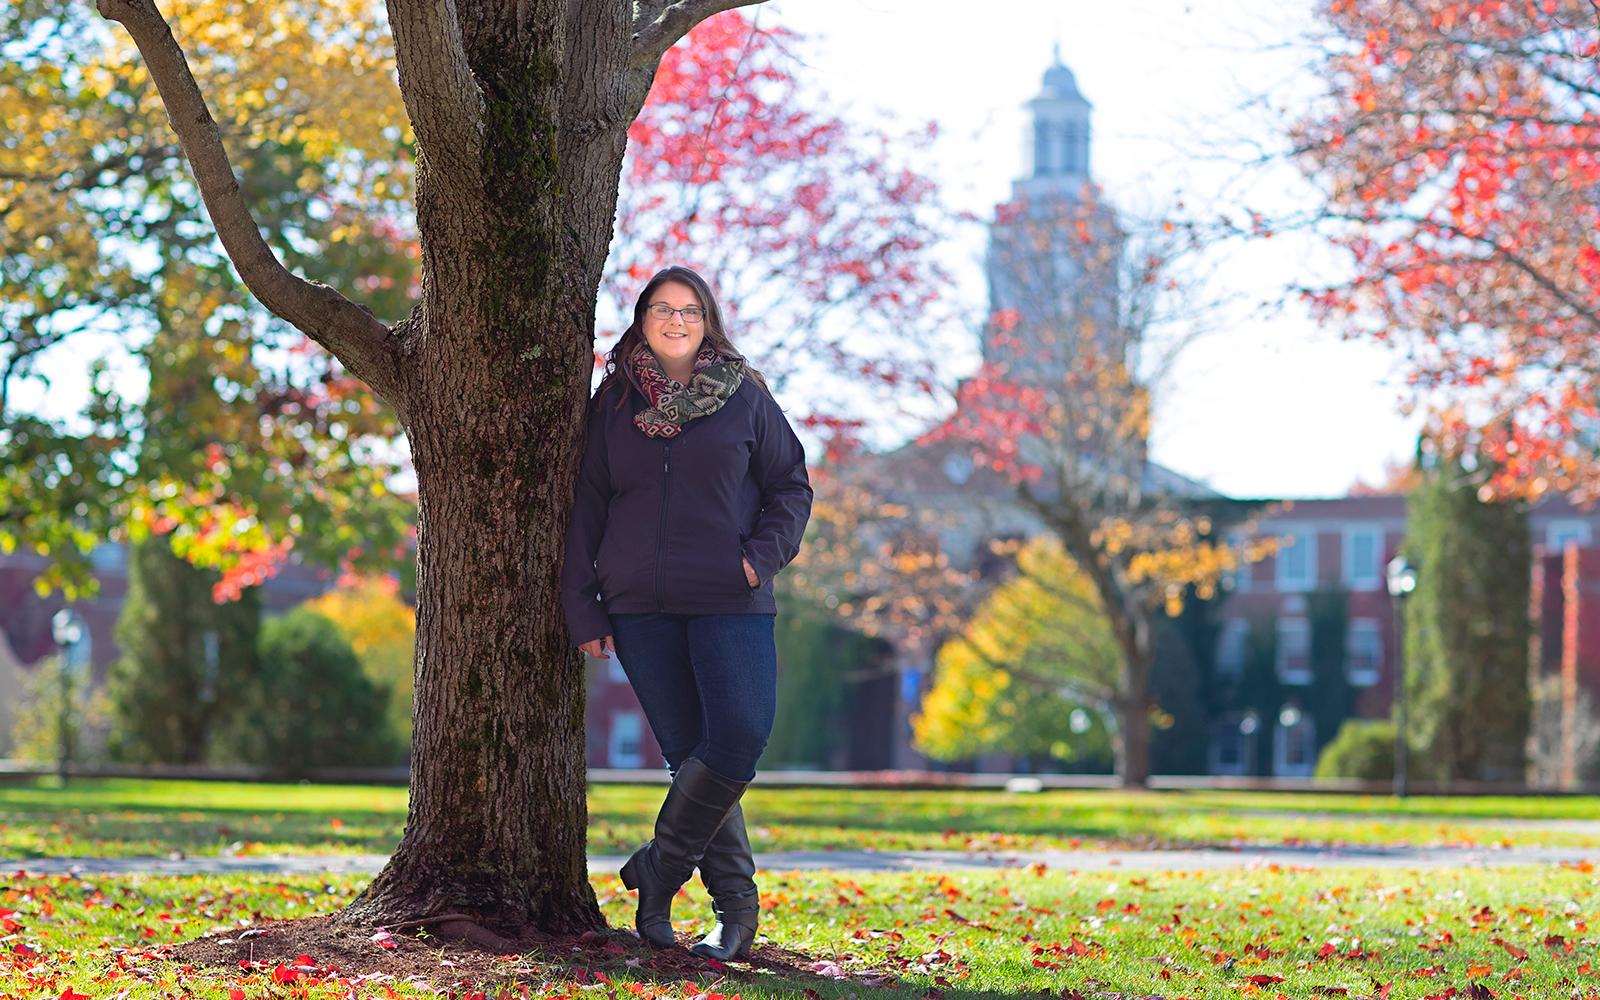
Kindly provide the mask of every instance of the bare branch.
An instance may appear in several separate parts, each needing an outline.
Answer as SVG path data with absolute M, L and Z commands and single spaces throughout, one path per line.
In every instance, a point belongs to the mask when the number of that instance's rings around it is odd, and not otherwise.
M 633 35 L 633 51 L 630 63 L 636 68 L 654 69 L 662 54 L 700 22 L 724 11 L 761 2 L 765 0 L 678 0 L 668 4 L 644 4 L 640 6 Z
M 444 174 L 464 177 L 475 176 L 482 145 L 483 93 L 470 70 L 455 0 L 388 0 L 387 8 L 395 45 L 397 70 L 404 104 L 426 160 L 445 166 Z
M 295 326 L 336 356 L 347 369 L 399 409 L 403 409 L 397 365 L 387 346 L 388 328 L 365 309 L 325 284 L 300 278 L 287 270 L 269 248 L 245 202 L 222 141 L 220 130 L 209 111 L 182 50 L 153 0 L 96 0 L 101 15 L 124 25 L 137 45 L 156 84 L 171 125 L 189 161 L 205 205 L 227 253 L 247 287 L 271 312 Z

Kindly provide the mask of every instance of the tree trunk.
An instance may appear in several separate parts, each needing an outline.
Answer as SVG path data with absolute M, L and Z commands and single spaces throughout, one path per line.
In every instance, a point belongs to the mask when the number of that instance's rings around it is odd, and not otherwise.
M 515 417 L 502 401 L 515 396 L 465 389 L 457 406 L 441 400 L 415 411 L 411 437 L 419 487 L 416 683 L 410 810 L 403 841 L 385 869 L 345 914 L 362 923 L 398 923 L 426 916 L 461 913 L 480 925 L 511 935 L 528 924 L 550 932 L 580 931 L 602 925 L 586 870 L 583 664 L 569 642 L 555 596 L 562 535 L 550 526 L 565 523 L 569 498 L 549 486 L 539 468 L 558 469 L 570 462 L 574 418 L 534 421 L 534 393 L 523 393 Z M 493 382 L 492 365 L 484 365 L 478 375 Z
M 404 405 L 419 491 L 416 678 L 410 812 L 403 840 L 383 872 L 345 912 L 344 918 L 371 925 L 462 914 L 481 927 L 511 935 L 529 926 L 554 934 L 603 927 L 586 866 L 584 675 L 560 608 L 558 584 L 591 378 L 596 294 L 610 238 L 628 114 L 599 129 L 560 129 L 561 89 L 539 75 L 539 53 L 528 65 L 474 67 L 486 95 L 482 191 L 435 182 L 425 160 L 419 163 L 418 220 L 423 240 L 424 299 L 409 335 L 422 344 Z M 600 34 L 626 39 L 624 19 Z
M 1150 785 L 1150 650 L 1123 651 L 1123 691 L 1117 702 L 1118 714 L 1122 715 L 1122 737 L 1120 741 L 1120 760 L 1117 772 L 1125 789 L 1141 789 Z

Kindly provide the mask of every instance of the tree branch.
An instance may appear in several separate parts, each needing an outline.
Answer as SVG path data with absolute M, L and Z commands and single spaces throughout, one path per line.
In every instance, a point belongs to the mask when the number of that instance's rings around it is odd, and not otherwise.
M 397 70 L 404 103 L 425 158 L 435 164 L 447 165 L 444 174 L 461 177 L 476 177 L 482 145 L 484 95 L 470 68 L 455 0 L 388 0 L 387 9 L 395 44 Z
M 761 2 L 765 0 L 677 0 L 667 4 L 651 3 L 641 4 L 635 22 L 633 37 L 633 50 L 630 62 L 634 67 L 654 70 L 663 53 L 673 45 L 701 21 L 724 11 Z
M 388 328 L 365 309 L 324 284 L 303 279 L 286 270 L 262 236 L 244 200 L 216 124 L 207 107 L 182 50 L 153 0 L 97 0 L 97 8 L 103 17 L 122 24 L 132 36 L 159 91 L 171 125 L 190 164 L 208 212 L 227 253 L 247 287 L 271 312 L 295 326 L 336 356 L 348 370 L 401 410 L 399 369 L 387 346 Z

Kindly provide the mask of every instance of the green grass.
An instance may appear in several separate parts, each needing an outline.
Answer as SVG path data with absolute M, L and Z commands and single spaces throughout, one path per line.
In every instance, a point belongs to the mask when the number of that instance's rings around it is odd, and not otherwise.
M 614 955 L 545 955 L 506 962 L 499 977 L 470 984 L 491 997 L 781 997 L 995 997 L 1044 992 L 1054 996 L 1191 998 L 1381 996 L 1394 1000 L 1451 997 L 1600 997 L 1598 876 L 1585 866 L 1437 871 L 1268 869 L 1251 871 L 1082 874 L 1053 870 L 862 875 L 764 873 L 763 941 L 794 953 L 788 965 L 740 976 L 738 969 L 656 973 L 657 960 L 636 946 Z M 185 967 L 161 957 L 159 945 L 272 919 L 336 909 L 359 889 L 360 879 L 179 878 L 123 877 L 83 880 L 12 876 L 0 895 L 1 996 L 59 998 L 70 988 L 78 995 L 144 1000 L 160 997 L 338 997 L 439 996 L 412 981 L 364 981 L 322 970 L 284 986 L 269 982 L 270 969 Z M 607 875 L 593 882 L 612 925 L 628 924 L 632 897 Z M 694 891 L 676 905 L 680 931 L 703 928 L 703 899 Z M 428 983 L 457 997 L 470 996 L 451 967 L 439 963 Z
M 1505 821 L 1593 819 L 1600 814 L 1596 798 L 1418 798 L 1280 793 L 1059 791 L 1030 795 L 983 791 L 893 791 L 763 788 L 758 783 L 745 800 L 753 844 L 759 851 L 837 849 L 1032 849 L 1304 844 L 1437 846 L 1446 844 L 1600 847 L 1600 828 L 1526 829 Z M 405 788 L 131 780 L 77 780 L 64 789 L 45 779 L 24 785 L 0 785 L 0 857 L 164 855 L 175 850 L 192 855 L 290 853 L 387 853 L 399 839 L 405 819 Z M 645 838 L 663 787 L 603 785 L 590 789 L 590 852 L 625 854 Z

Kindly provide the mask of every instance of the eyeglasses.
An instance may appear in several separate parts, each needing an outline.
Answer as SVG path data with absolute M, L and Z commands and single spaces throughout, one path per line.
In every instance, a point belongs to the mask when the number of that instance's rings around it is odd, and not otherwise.
M 664 321 L 670 320 L 675 313 L 680 314 L 685 324 L 694 325 L 701 323 L 704 317 L 704 310 L 696 306 L 685 307 L 680 309 L 675 309 L 663 303 L 656 303 L 649 306 L 648 311 L 655 318 Z

